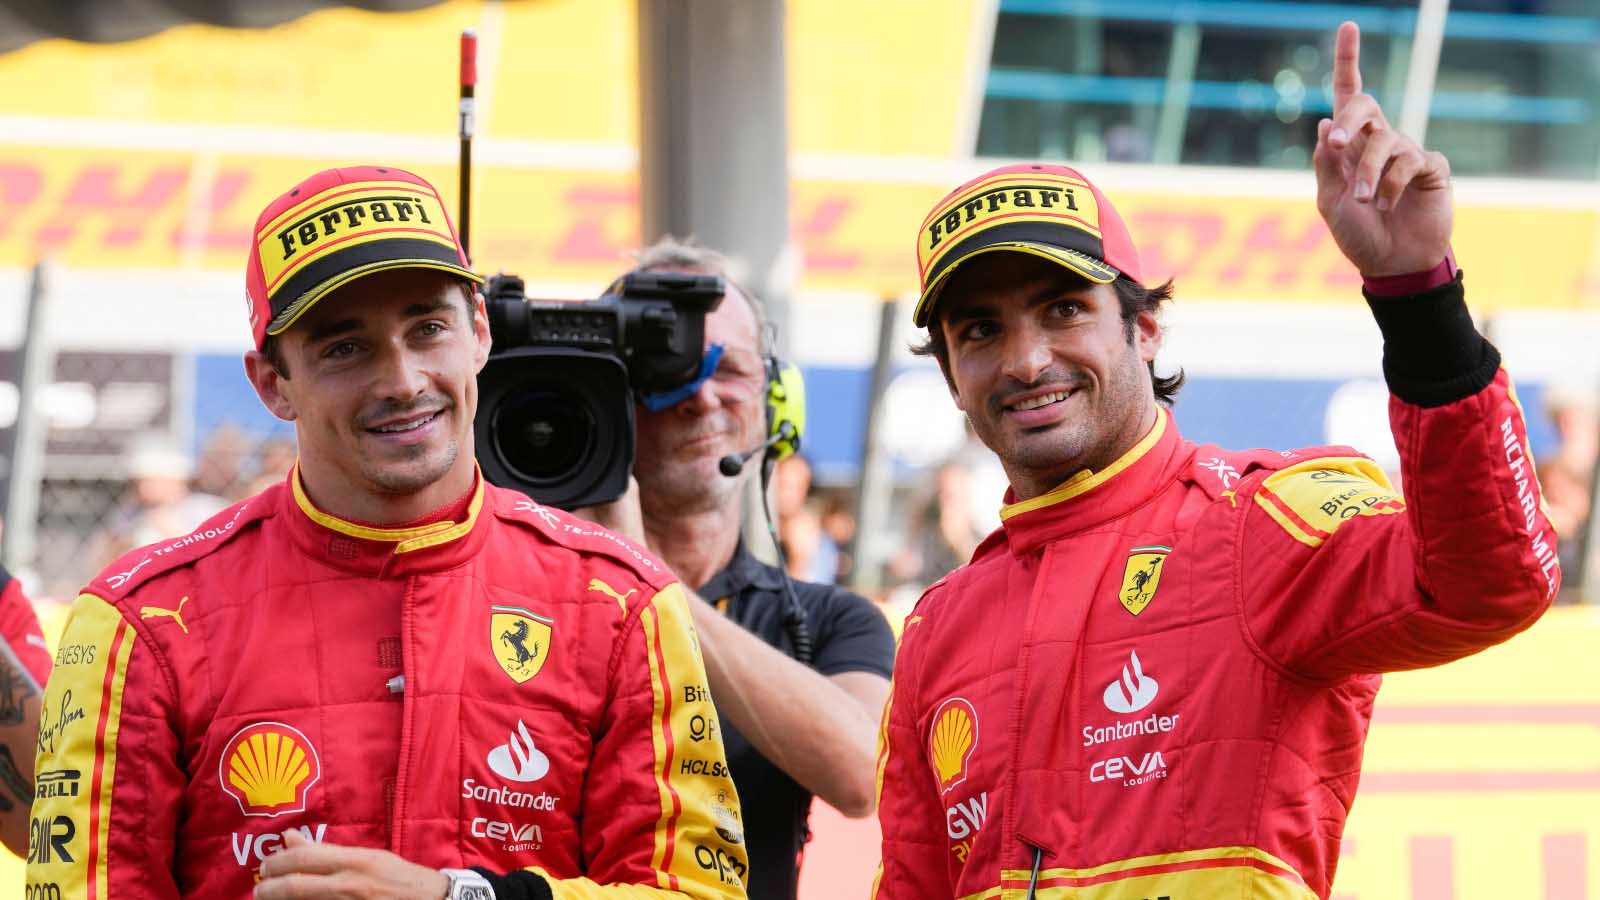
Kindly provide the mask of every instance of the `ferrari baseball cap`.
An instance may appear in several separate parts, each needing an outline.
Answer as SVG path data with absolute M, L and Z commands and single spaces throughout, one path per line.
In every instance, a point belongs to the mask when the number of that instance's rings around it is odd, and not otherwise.
M 982 254 L 1002 250 L 1031 254 L 1057 263 L 1096 283 L 1111 283 L 1120 273 L 1141 282 L 1139 256 L 1124 222 L 1104 194 L 1080 173 L 1064 165 L 1022 164 L 997 168 L 951 191 L 933 207 L 920 228 L 917 247 L 921 294 L 913 313 L 914 324 L 925 328 L 939 295 L 951 274 L 961 265 Z
M 257 219 L 245 276 L 253 338 L 259 350 L 266 336 L 280 334 L 329 292 L 361 276 L 388 269 L 412 267 L 446 271 L 478 285 L 484 280 L 472 271 L 437 189 L 416 174 L 392 167 L 351 167 L 325 170 L 312 175 L 270 203 Z

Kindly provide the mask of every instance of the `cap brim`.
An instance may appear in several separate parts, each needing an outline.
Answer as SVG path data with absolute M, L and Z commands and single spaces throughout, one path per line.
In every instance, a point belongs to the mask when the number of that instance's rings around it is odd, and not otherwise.
M 913 322 L 918 327 L 926 327 L 939 294 L 950 277 L 957 269 L 976 257 L 989 253 L 1004 251 L 1028 254 L 1054 262 L 1097 284 L 1108 284 L 1121 275 L 1120 271 L 1099 260 L 1078 251 L 1036 242 L 1004 242 L 981 247 L 965 254 L 944 268 L 937 278 L 923 291 L 913 311 Z
M 485 284 L 485 279 L 463 267 L 438 260 L 417 258 L 413 259 L 391 259 L 370 263 L 341 273 L 337 276 L 315 286 L 285 308 L 268 323 L 265 333 L 270 336 L 282 333 L 321 299 L 336 289 L 358 278 L 381 271 L 402 268 L 429 269 L 446 272 L 478 285 Z

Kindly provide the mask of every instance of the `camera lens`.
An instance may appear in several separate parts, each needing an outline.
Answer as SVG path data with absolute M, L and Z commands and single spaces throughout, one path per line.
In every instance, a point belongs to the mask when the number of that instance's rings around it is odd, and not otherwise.
M 624 493 L 633 460 L 633 403 L 624 364 L 616 356 L 563 347 L 525 346 L 493 353 L 479 376 L 479 402 L 474 424 L 476 455 L 485 478 L 495 485 L 521 491 L 539 502 L 567 509 L 609 502 Z
M 496 450 L 501 460 L 517 477 L 536 484 L 547 484 L 569 478 L 580 463 L 591 453 L 595 443 L 596 424 L 589 409 L 578 398 L 558 389 L 532 389 L 506 397 L 493 412 L 492 427 L 498 438 Z

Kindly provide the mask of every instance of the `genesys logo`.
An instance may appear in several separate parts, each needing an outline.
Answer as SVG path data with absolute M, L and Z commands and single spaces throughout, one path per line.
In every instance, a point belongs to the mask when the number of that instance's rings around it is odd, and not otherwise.
M 1158 692 L 1158 682 L 1144 673 L 1136 651 L 1130 651 L 1130 660 L 1122 669 L 1121 678 L 1110 683 L 1106 688 L 1103 695 L 1104 704 L 1111 712 L 1130 714 L 1141 710 L 1155 700 Z
M 80 665 L 92 665 L 95 660 L 98 647 L 92 643 L 63 643 L 58 650 L 55 657 L 55 666 L 64 667 Z
M 472 819 L 469 825 L 469 833 L 474 837 L 500 842 L 502 850 L 509 852 L 516 852 L 541 849 L 543 840 L 542 830 L 538 824 L 493 820 L 483 816 Z
M 311 788 L 321 779 L 320 759 L 313 744 L 305 734 L 292 726 L 279 722 L 258 722 L 240 729 L 224 748 L 219 761 L 219 780 L 223 790 L 236 799 L 244 815 L 273 817 L 305 811 Z
M 487 763 L 493 772 L 506 780 L 521 783 L 531 783 L 539 780 L 549 773 L 550 765 L 548 756 L 539 750 L 525 724 L 519 719 L 515 732 L 511 734 L 507 743 L 494 747 L 487 755 Z

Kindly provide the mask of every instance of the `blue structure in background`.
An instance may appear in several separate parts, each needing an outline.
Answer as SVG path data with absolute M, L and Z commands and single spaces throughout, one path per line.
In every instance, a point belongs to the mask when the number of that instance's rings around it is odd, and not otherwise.
M 1256 447 L 1285 448 L 1325 444 L 1323 413 L 1341 381 L 1328 380 L 1192 377 L 1181 391 L 1174 412 L 1181 429 L 1189 440 L 1237 449 Z M 852 482 L 858 473 L 870 372 L 865 368 L 804 367 L 809 405 L 804 450 L 822 480 L 835 484 Z M 292 437 L 294 428 L 267 413 L 244 376 L 238 355 L 204 354 L 196 356 L 195 416 L 196 438 L 199 443 L 217 426 L 229 421 L 254 437 Z M 1518 391 L 1529 418 L 1529 433 L 1536 459 L 1554 449 L 1556 436 L 1541 412 L 1542 384 L 1519 384 Z

